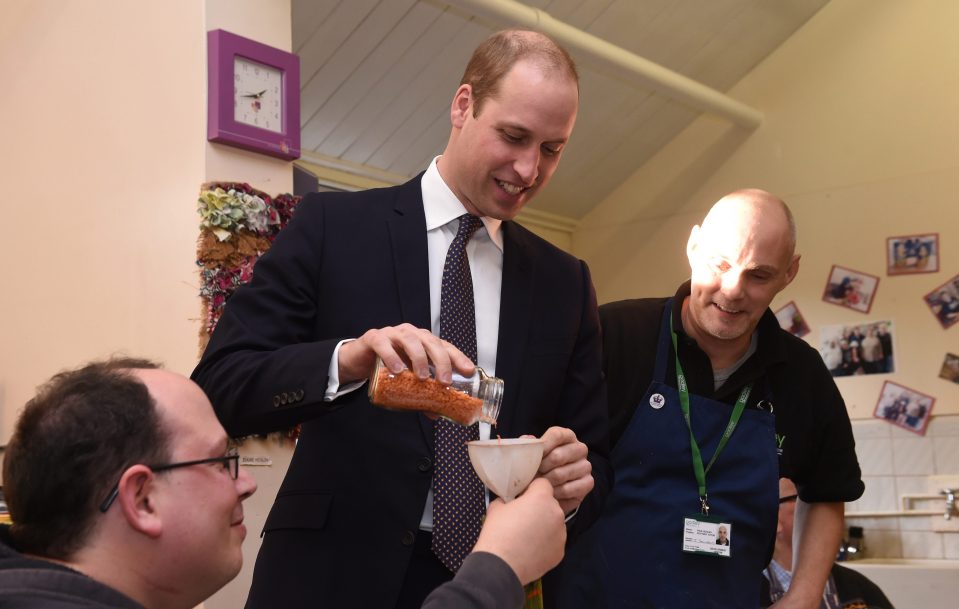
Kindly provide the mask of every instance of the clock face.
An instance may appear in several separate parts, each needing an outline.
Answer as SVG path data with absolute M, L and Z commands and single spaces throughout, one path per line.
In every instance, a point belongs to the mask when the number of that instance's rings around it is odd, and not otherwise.
M 283 122 L 282 109 L 282 70 L 254 62 L 239 56 L 234 56 L 234 120 L 240 123 L 268 130 L 277 133 L 282 133 Z

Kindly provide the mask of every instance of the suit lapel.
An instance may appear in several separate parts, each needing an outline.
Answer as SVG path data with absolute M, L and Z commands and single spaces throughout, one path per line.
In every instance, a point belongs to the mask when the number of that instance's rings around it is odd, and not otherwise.
M 396 201 L 387 221 L 390 238 L 390 244 L 399 299 L 402 319 L 419 328 L 431 329 L 429 293 L 429 271 L 425 216 L 422 197 L 421 176 L 401 186 L 397 191 Z M 433 422 L 422 415 L 418 416 L 425 443 L 432 450 L 433 445 Z
M 528 343 L 532 304 L 535 258 L 520 228 L 511 222 L 503 222 L 504 255 L 496 365 L 496 375 L 504 380 L 506 389 L 497 432 L 507 437 L 512 437 L 516 431 L 513 427 L 520 386 L 522 365 Z
M 428 255 L 424 212 L 419 177 L 401 186 L 398 190 L 396 199 L 391 215 L 387 219 L 394 270 L 399 298 L 402 319 L 418 327 L 430 329 L 430 317 Z

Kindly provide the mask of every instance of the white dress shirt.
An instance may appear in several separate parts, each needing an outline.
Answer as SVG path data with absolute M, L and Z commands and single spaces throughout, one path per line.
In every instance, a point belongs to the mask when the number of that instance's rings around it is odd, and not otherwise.
M 477 347 L 477 365 L 490 375 L 494 375 L 498 341 L 503 259 L 502 225 L 500 220 L 482 217 L 483 227 L 475 232 L 466 247 L 473 282 Z M 435 157 L 424 174 L 421 184 L 426 224 L 428 252 L 431 332 L 438 336 L 440 332 L 440 315 L 442 278 L 447 252 L 457 232 L 459 224 L 458 218 L 468 212 L 443 179 L 437 167 L 439 157 Z M 338 352 L 343 340 L 335 349 L 330 365 L 326 401 L 330 401 L 363 385 L 365 380 L 339 387 L 338 372 Z M 421 530 L 432 531 L 432 488 L 429 493 L 420 525 Z M 491 431 L 489 423 L 480 423 L 480 439 L 489 439 Z

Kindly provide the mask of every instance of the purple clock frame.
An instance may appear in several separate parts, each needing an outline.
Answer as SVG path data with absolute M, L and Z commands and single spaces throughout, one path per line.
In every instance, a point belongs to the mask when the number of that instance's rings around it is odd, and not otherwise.
M 217 28 L 208 32 L 208 141 L 221 143 L 288 160 L 300 158 L 300 69 L 299 56 Z M 282 71 L 282 103 L 283 107 L 282 132 L 278 133 L 237 122 L 234 117 L 234 64 L 236 55 Z

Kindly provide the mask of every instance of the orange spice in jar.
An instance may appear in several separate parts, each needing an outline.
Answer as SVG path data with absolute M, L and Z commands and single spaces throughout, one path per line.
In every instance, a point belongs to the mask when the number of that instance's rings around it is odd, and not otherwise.
M 501 405 L 503 390 L 503 380 L 490 376 L 478 367 L 473 377 L 467 378 L 454 374 L 451 386 L 444 385 L 431 377 L 421 380 L 409 368 L 397 373 L 391 372 L 378 357 L 369 385 L 369 396 L 372 403 L 388 409 L 418 411 L 436 415 L 462 425 L 471 425 L 479 420 L 495 425 Z

